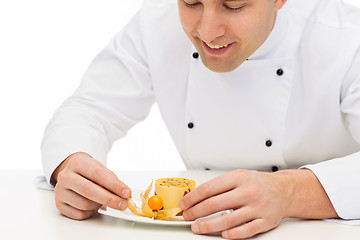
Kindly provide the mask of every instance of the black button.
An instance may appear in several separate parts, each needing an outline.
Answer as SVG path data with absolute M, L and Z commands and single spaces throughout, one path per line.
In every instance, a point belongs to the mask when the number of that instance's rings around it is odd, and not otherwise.
M 272 141 L 271 140 L 267 140 L 265 144 L 267 147 L 271 147 L 272 145 Z
M 278 69 L 276 73 L 277 73 L 278 76 L 282 76 L 284 73 L 284 72 L 281 68 L 279 69 Z
M 210 170 L 210 168 L 205 168 L 206 171 Z
M 192 56 L 193 56 L 194 59 L 198 59 L 199 57 L 199 53 L 198 52 L 194 52 Z
M 276 166 L 272 166 L 272 170 L 271 168 L 272 172 L 276 172 L 280 169 Z
M 194 128 L 194 124 L 191 122 L 189 123 L 188 124 L 188 128 L 190 129 Z

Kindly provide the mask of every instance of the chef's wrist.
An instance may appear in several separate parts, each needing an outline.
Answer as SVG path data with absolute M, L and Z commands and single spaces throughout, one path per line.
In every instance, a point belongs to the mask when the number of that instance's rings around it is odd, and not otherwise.
M 315 219 L 338 218 L 338 216 L 332 205 L 330 200 L 321 184 L 313 172 L 308 169 L 299 169 L 297 170 L 285 170 L 274 173 L 281 179 L 283 190 L 283 194 L 285 201 L 285 211 L 284 216 L 287 217 L 300 218 Z

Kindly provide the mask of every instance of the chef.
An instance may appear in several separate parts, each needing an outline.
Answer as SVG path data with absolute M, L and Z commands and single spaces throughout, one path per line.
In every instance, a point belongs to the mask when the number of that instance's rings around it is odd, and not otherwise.
M 131 192 L 127 185 L 105 167 L 106 157 L 114 141 L 125 136 L 130 128 L 146 118 L 153 103 L 157 103 L 163 118 L 181 156 L 188 169 L 213 169 L 230 170 L 226 174 L 204 183 L 182 199 L 180 203 L 186 220 L 193 220 L 222 210 L 233 209 L 231 213 L 211 219 L 194 223 L 191 229 L 196 235 L 222 231 L 222 237 L 230 239 L 245 238 L 275 228 L 283 218 L 290 217 L 317 219 L 331 218 L 354 219 L 360 218 L 360 67 L 360 10 L 337 0 L 148 0 L 130 22 L 91 63 L 75 93 L 60 106 L 47 126 L 42 144 L 43 165 L 48 181 L 55 186 L 56 206 L 63 215 L 75 219 L 89 218 L 102 204 L 121 210 L 126 209 Z

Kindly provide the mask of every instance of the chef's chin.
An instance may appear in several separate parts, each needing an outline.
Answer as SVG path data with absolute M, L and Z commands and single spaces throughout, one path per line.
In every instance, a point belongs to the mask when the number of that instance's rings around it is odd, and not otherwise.
M 201 57 L 201 53 L 200 55 L 201 59 L 205 67 L 212 71 L 217 73 L 221 73 L 230 72 L 238 68 L 242 63 L 246 61 L 246 58 L 241 60 L 237 59 L 237 61 L 234 61 L 233 59 L 226 61 L 221 61 L 218 59 L 208 59 L 206 56 L 205 58 Z

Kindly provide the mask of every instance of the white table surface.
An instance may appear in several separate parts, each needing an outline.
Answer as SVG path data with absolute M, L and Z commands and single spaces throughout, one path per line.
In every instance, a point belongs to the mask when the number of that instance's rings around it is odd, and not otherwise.
M 174 240 L 179 239 L 183 240 L 210 239 L 214 240 L 221 239 L 220 235 L 204 236 L 193 234 L 188 227 L 168 227 L 135 223 L 112 217 L 98 214 L 90 219 L 82 221 L 72 220 L 61 215 L 55 207 L 53 192 L 36 188 L 33 183 L 35 177 L 41 175 L 41 171 L 10 171 L 0 170 L 0 201 L 2 208 L 0 220 L 0 240 L 29 240 L 34 239 L 38 240 L 47 239 L 55 240 L 84 239 L 90 240 L 123 239 L 169 239 Z M 312 239 L 321 240 L 356 240 L 360 239 L 360 226 L 351 226 L 318 220 L 284 219 L 278 228 L 257 236 L 251 239 L 276 240 L 308 240 Z M 133 188 L 144 189 L 152 179 L 163 177 L 189 177 L 200 183 L 222 173 L 213 171 L 189 172 L 117 172 L 117 175 Z

